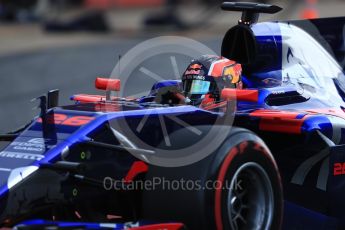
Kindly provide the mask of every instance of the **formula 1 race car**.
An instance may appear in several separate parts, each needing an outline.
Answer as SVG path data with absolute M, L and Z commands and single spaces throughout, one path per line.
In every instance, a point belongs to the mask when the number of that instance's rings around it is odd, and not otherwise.
M 39 97 L 41 114 L 25 127 L 17 131 L 0 136 L 0 227 L 14 227 L 18 229 L 262 229 L 341 229 L 345 228 L 344 198 L 345 186 L 345 141 L 343 133 L 345 126 L 345 76 L 338 62 L 344 57 L 343 39 L 340 35 L 345 18 L 316 19 L 308 21 L 270 22 L 257 23 L 259 13 L 276 13 L 282 9 L 276 6 L 264 4 L 226 2 L 221 5 L 223 10 L 243 12 L 241 20 L 225 34 L 222 46 L 222 56 L 242 64 L 244 89 L 224 88 L 219 94 L 220 100 L 205 108 L 167 100 L 164 96 L 179 88 L 181 83 L 177 80 L 158 82 L 153 86 L 150 95 L 139 98 L 124 98 L 112 96 L 111 91 L 120 91 L 120 80 L 97 78 L 95 87 L 106 91 L 106 96 L 88 95 L 73 95 L 74 105 L 58 106 L 58 91 L 50 91 L 47 96 Z

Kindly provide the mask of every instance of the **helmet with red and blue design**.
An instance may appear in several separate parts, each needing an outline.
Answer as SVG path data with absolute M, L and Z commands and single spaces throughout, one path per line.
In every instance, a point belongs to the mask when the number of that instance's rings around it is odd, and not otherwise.
M 199 105 L 207 101 L 211 101 L 215 102 L 220 101 L 220 94 L 222 89 L 227 88 L 242 88 L 242 82 L 241 75 L 242 69 L 241 65 L 233 61 L 219 56 L 211 55 L 204 55 L 197 59 L 192 60 L 182 76 L 182 81 L 183 91 L 184 95 L 189 103 L 195 105 Z

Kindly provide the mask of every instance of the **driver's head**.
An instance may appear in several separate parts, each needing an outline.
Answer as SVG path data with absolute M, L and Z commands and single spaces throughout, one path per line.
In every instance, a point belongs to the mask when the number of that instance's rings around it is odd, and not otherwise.
M 204 55 L 197 59 L 192 60 L 184 73 L 182 77 L 183 89 L 185 96 L 191 100 L 192 104 L 199 104 L 207 94 L 208 95 L 218 100 L 219 100 L 221 90 L 225 88 L 242 88 L 241 77 L 241 73 L 242 69 L 240 64 L 225 58 L 213 55 Z

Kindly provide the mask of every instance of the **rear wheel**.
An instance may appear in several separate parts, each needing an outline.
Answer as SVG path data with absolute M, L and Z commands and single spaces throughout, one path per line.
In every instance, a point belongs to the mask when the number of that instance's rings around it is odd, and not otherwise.
M 281 224 L 283 208 L 282 189 L 279 173 L 275 162 L 270 152 L 262 140 L 250 131 L 233 127 L 231 132 L 225 141 L 214 153 L 202 160 L 191 165 L 175 168 L 169 168 L 150 166 L 146 180 L 158 181 L 157 177 L 165 183 L 150 190 L 143 190 L 143 197 L 142 214 L 143 218 L 158 221 L 177 221 L 185 223 L 188 228 L 193 229 L 279 229 Z M 191 186 L 183 188 L 181 182 L 183 181 Z M 181 136 L 183 132 L 177 134 Z M 179 182 L 180 186 L 176 187 Z M 175 188 L 171 185 L 175 184 Z

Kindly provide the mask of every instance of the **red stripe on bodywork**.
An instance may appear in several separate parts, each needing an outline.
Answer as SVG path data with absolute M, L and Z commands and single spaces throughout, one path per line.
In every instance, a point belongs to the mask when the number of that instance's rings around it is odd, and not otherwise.
M 222 90 L 221 94 L 221 98 L 224 100 L 230 101 L 235 100 L 247 102 L 258 102 L 259 95 L 258 90 L 248 90 L 238 89 L 226 88 Z
M 71 100 L 83 103 L 87 103 L 102 102 L 106 102 L 106 96 L 100 95 L 94 95 L 82 94 L 78 94 L 71 97 Z M 122 101 L 134 101 L 138 99 L 129 97 L 124 98 L 113 96 L 112 96 L 110 100 L 111 101 L 121 100 Z
M 260 117 L 259 129 L 262 130 L 266 131 L 279 132 L 295 134 L 300 134 L 302 130 L 302 126 L 305 120 L 308 116 L 304 116 L 300 119 L 296 118 L 299 114 L 299 113 L 283 111 L 262 110 L 258 110 L 251 113 L 250 112 L 250 116 L 256 117 Z
M 104 102 L 106 102 L 106 96 L 100 95 L 94 95 L 82 94 L 78 94 L 71 97 L 71 100 L 84 103 Z M 114 101 L 120 99 L 122 99 L 128 101 L 132 101 L 134 100 L 130 98 L 126 98 L 114 97 L 114 96 L 109 100 Z
M 141 161 L 137 161 L 133 163 L 125 178 L 124 177 L 124 181 L 128 183 L 128 182 L 132 182 L 135 178 L 137 176 L 142 173 L 146 173 L 148 170 L 148 165 L 145 163 Z
M 106 97 L 105 96 L 97 95 L 90 95 L 78 94 L 80 95 L 76 95 L 72 97 L 72 100 L 75 101 L 87 103 L 98 102 L 106 101 Z
M 117 104 L 103 103 L 98 103 L 96 104 L 95 105 L 94 110 L 98 112 L 116 112 L 121 111 L 121 105 Z

